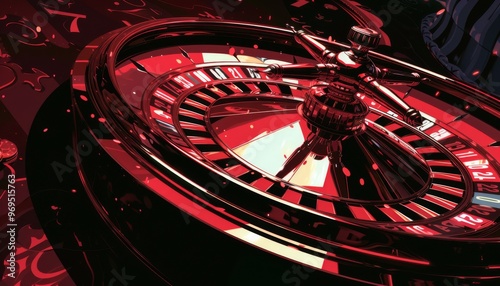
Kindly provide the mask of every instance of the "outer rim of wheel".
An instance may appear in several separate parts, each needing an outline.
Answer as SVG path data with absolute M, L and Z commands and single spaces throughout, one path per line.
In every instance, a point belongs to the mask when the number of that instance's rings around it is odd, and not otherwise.
M 167 21 L 162 20 L 147 22 L 125 29 L 114 35 L 103 42 L 92 56 L 86 74 L 86 80 L 87 87 L 83 91 L 81 85 L 73 85 L 75 97 L 80 93 L 85 92 L 90 96 L 90 101 L 101 117 L 106 118 L 107 127 L 112 137 L 120 141 L 123 149 L 130 153 L 140 152 L 144 154 L 150 153 L 141 146 L 139 138 L 130 137 L 125 128 L 120 128 L 120 120 L 111 112 L 105 108 L 106 104 L 99 96 L 99 83 L 96 82 L 95 71 L 100 70 L 111 83 L 110 87 L 115 87 L 119 93 L 114 75 L 114 69 L 116 61 L 116 56 L 119 52 L 130 40 L 151 32 L 151 30 L 181 26 L 187 23 L 191 25 L 212 25 L 216 27 L 229 25 L 254 30 L 264 30 L 268 33 L 275 33 L 287 37 L 291 37 L 291 33 L 285 29 L 275 28 L 247 23 L 204 20 L 189 18 L 181 18 Z M 428 71 L 376 53 L 372 53 L 374 58 L 397 66 L 416 70 L 431 79 L 429 85 L 440 83 L 459 91 L 455 96 L 460 99 L 474 104 L 493 116 L 500 116 L 500 101 L 484 92 L 467 85 Z M 150 171 L 153 165 L 164 164 L 158 161 L 148 163 L 139 157 L 131 156 L 136 160 L 143 163 Z M 142 125 L 147 126 L 146 122 L 132 112 L 129 114 Z M 81 105 L 78 98 L 74 98 L 80 117 L 85 118 L 82 114 Z M 339 218 L 338 223 L 344 224 L 357 228 L 353 223 Z M 74 68 L 81 71 L 83 65 L 77 63 Z M 426 239 L 440 241 L 441 237 L 426 238 Z M 336 43 L 328 43 L 342 48 L 346 46 Z M 94 196 L 91 190 L 87 188 L 88 195 Z M 481 239 L 467 239 L 471 241 L 485 241 Z M 315 251 L 318 256 L 323 252 L 316 249 Z M 152 137 L 162 138 L 153 132 Z M 85 59 L 86 55 L 81 54 L 80 58 Z M 84 170 L 80 170 L 84 180 Z M 102 70 L 103 64 L 108 70 Z M 472 94 L 479 98 L 471 98 Z M 151 172 L 153 176 L 159 173 Z M 100 205 L 96 199 L 94 203 Z M 444 240 L 450 240 L 449 236 Z M 175 171 L 170 168 L 170 172 Z M 343 276 L 338 273 L 333 274 Z M 235 238 L 242 239 L 240 236 Z

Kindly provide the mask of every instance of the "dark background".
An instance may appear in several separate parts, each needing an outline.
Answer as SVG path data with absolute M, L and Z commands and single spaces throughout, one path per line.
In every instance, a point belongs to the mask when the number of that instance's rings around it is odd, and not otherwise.
M 144 21 L 170 17 L 204 17 L 246 21 L 283 27 L 288 24 L 307 30 L 319 36 L 344 42 L 348 30 L 352 25 L 369 23 L 380 28 L 384 39 L 378 51 L 444 74 L 451 75 L 429 52 L 423 40 L 420 27 L 423 18 L 442 9 L 444 4 L 438 1 L 389 0 L 385 1 L 363 0 L 355 2 L 329 0 L 322 1 L 300 0 L 281 1 L 217 0 L 158 0 L 77 1 L 73 0 L 1 0 L 0 5 L 0 137 L 14 142 L 19 148 L 18 159 L 10 165 L 16 173 L 16 203 L 18 276 L 15 280 L 3 277 L 2 285 L 61 285 L 86 284 L 79 281 L 73 281 L 54 250 L 69 246 L 49 242 L 40 219 L 41 213 L 34 210 L 32 198 L 29 189 L 40 186 L 28 186 L 26 175 L 26 160 L 44 172 L 51 172 L 51 167 L 42 163 L 37 165 L 37 157 L 27 158 L 26 147 L 29 135 L 45 132 L 55 132 L 43 121 L 34 122 L 37 113 L 44 103 L 45 110 L 54 110 L 47 120 L 71 120 L 70 93 L 59 87 L 70 79 L 72 66 L 79 52 L 93 39 L 109 31 Z M 4 187 L 7 170 L 3 167 L 0 171 L 1 186 L 0 193 L 0 254 L 3 258 L 7 255 L 5 230 L 7 219 L 5 206 L 7 205 Z M 127 285 L 127 281 L 115 279 L 134 270 L 117 266 L 102 277 L 103 285 Z M 41 152 L 57 152 L 58 144 L 40 144 L 30 139 L 31 149 Z M 77 189 L 70 184 L 66 183 L 57 187 L 67 191 Z M 62 104 L 53 104 L 54 97 L 65 97 Z M 55 204 L 49 212 L 57 213 L 61 210 Z M 346 4 L 356 7 L 355 11 L 345 9 Z M 73 254 L 85 260 L 81 253 Z M 226 273 L 229 277 L 235 274 Z

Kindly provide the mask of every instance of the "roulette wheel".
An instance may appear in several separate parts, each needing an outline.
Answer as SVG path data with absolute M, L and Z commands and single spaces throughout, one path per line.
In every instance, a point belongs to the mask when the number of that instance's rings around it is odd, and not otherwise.
M 347 36 L 349 44 L 344 39 L 330 40 L 314 36 L 300 30 L 216 19 L 171 18 L 145 22 L 105 34 L 85 47 L 75 62 L 70 83 L 74 118 L 67 125 L 74 130 L 64 165 L 53 160 L 51 164 L 61 182 L 70 173 L 78 178 L 85 198 L 118 247 L 113 251 L 117 261 L 125 251 L 158 282 L 191 285 L 221 285 L 229 282 L 220 278 L 221 267 L 231 268 L 236 251 L 253 257 L 256 276 L 265 274 L 264 268 L 283 264 L 276 279 L 284 285 L 316 285 L 339 280 L 370 285 L 401 285 L 405 283 L 442 283 L 454 279 L 479 285 L 493 282 L 500 277 L 499 240 L 500 194 L 499 131 L 495 124 L 500 114 L 499 99 L 475 87 L 373 51 L 380 39 L 378 32 L 368 28 L 353 27 Z M 191 270 L 203 277 L 182 277 L 174 272 L 194 263 Z M 191 241 L 182 246 L 176 246 L 171 239 Z M 205 257 L 202 263 L 183 261 L 195 257 Z M 134 277 L 122 271 L 122 279 Z M 175 225 L 184 231 L 169 231 Z M 41 180 L 42 173 L 31 180 Z

